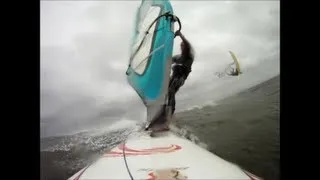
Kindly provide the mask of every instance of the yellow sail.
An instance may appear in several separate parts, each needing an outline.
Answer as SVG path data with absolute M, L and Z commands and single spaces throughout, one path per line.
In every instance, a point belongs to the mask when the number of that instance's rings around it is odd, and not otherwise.
M 236 68 L 239 73 L 241 73 L 239 62 L 235 55 L 232 51 L 229 51 L 229 52 L 231 55 L 234 61 Z

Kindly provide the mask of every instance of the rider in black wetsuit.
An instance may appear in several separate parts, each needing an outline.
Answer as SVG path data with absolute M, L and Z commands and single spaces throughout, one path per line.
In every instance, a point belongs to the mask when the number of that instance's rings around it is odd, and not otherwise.
M 235 68 L 232 68 L 230 75 L 228 72 L 227 74 L 231 76 L 237 76 L 241 73 L 239 72 L 237 72 L 239 71 Z
M 232 67 L 231 73 L 227 75 L 234 76 L 238 76 L 240 74 L 237 69 L 233 69 Z
M 183 86 L 186 79 L 191 71 L 191 69 L 194 59 L 194 54 L 193 49 L 190 43 L 179 30 L 176 34 L 176 36 L 181 36 L 179 37 L 183 40 L 182 41 L 180 45 L 181 49 L 181 54 L 173 57 L 172 60 L 174 64 L 173 69 L 172 67 L 173 72 L 169 83 L 169 107 L 170 105 L 172 110 L 171 114 L 173 114 L 175 110 L 175 94 L 178 92 L 179 88 Z
M 179 89 L 184 83 L 188 76 L 191 71 L 191 67 L 193 63 L 194 57 L 193 49 L 187 39 L 182 35 L 180 31 L 178 31 L 175 35 L 180 37 L 182 40 L 181 45 L 180 43 L 181 49 L 181 54 L 177 55 L 172 58 L 173 63 L 173 67 L 172 68 L 173 72 L 169 82 L 168 97 L 168 106 L 171 106 L 171 114 L 172 116 L 175 110 L 175 95 Z M 162 109 L 165 110 L 149 124 L 145 129 L 146 131 L 150 128 L 155 128 L 159 130 L 164 130 L 168 129 L 168 124 L 169 122 L 166 116 L 167 114 L 168 116 L 166 109 Z

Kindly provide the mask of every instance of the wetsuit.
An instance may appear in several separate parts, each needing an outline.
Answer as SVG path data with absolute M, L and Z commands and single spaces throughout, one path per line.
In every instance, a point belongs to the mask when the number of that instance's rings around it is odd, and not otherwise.
M 181 48 L 182 51 L 180 55 L 177 55 L 172 58 L 173 64 L 174 64 L 172 68 L 172 74 L 169 82 L 168 97 L 168 105 L 171 106 L 171 115 L 174 113 L 175 109 L 175 95 L 178 91 L 179 89 L 184 83 L 188 76 L 191 71 L 191 67 L 193 63 L 194 57 L 194 55 L 193 50 L 190 44 L 185 38 L 182 34 L 178 35 L 180 36 L 183 42 L 183 46 Z M 168 120 L 166 117 L 166 106 L 162 107 L 164 108 L 162 112 L 159 116 L 152 120 L 151 123 L 144 129 L 146 130 L 157 127 L 159 131 L 159 129 L 164 129 L 168 128 L 166 122 L 167 124 Z
M 188 76 L 191 71 L 191 69 L 194 59 L 194 55 L 192 47 L 188 41 L 187 41 L 183 35 L 180 35 L 181 38 L 183 42 L 183 45 L 181 54 L 179 55 L 174 56 L 172 60 L 174 64 L 172 68 L 173 72 L 169 83 L 169 94 L 168 92 L 169 98 L 169 104 L 171 107 L 172 111 L 171 113 L 173 114 L 175 110 L 175 103 L 176 105 L 175 99 L 175 95 L 178 91 L 184 84 L 184 83 Z
M 229 75 L 234 76 L 238 76 L 240 74 L 237 69 L 232 69 L 232 70 L 230 74 L 226 73 Z

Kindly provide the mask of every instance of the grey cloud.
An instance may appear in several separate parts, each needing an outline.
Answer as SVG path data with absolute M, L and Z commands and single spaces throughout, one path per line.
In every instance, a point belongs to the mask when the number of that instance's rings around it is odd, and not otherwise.
M 110 101 L 103 104 L 97 104 L 95 100 L 90 96 L 77 96 L 77 100 L 73 101 L 62 102 L 56 101 L 49 101 L 47 98 L 48 105 L 56 104 L 62 106 L 53 113 L 44 115 L 41 119 L 41 128 L 42 136 L 57 135 L 70 132 L 71 131 L 81 130 L 93 128 L 99 126 L 104 126 L 111 123 L 116 122 L 123 118 L 130 118 L 130 120 L 138 120 L 143 118 L 144 109 L 142 104 L 137 101 L 129 101 L 123 102 Z M 41 105 L 45 108 L 52 108 L 49 106 L 45 107 L 45 105 Z M 58 96 L 63 97 L 61 94 Z
M 182 21 L 183 25 L 183 32 L 194 46 L 196 53 L 195 66 L 193 74 L 203 74 L 203 69 L 214 71 L 223 71 L 228 63 L 225 57 L 220 57 L 218 50 L 224 50 L 226 54 L 228 50 L 233 50 L 241 60 L 242 67 L 248 67 L 257 65 L 262 57 L 279 50 L 279 1 L 231 1 L 229 4 L 224 1 L 200 1 L 194 2 L 190 1 L 186 2 L 173 1 L 172 4 L 175 5 L 175 11 Z M 176 43 L 174 51 L 178 52 L 178 47 Z
M 102 123 L 108 122 L 112 123 L 120 118 L 124 115 L 130 115 L 123 105 L 139 107 L 135 103 L 138 99 L 132 99 L 133 102 L 125 103 L 123 101 L 124 97 L 130 100 L 130 93 L 128 94 L 129 87 L 126 83 L 124 71 L 115 69 L 108 65 L 109 60 L 104 62 L 104 58 L 94 57 L 90 54 L 90 50 L 86 51 L 89 55 L 80 59 L 73 53 L 64 48 L 48 47 L 41 48 L 41 100 L 41 128 L 42 136 L 57 134 L 64 132 L 70 132 L 70 130 L 83 129 L 86 127 L 93 127 Z M 136 110 L 129 117 L 140 119 L 141 106 Z M 121 89 L 114 89 L 118 86 L 111 85 L 112 82 L 119 84 L 123 84 Z M 89 62 L 83 61 L 92 56 Z M 116 104 L 114 98 L 122 103 Z
M 116 82 L 123 81 L 125 76 L 124 72 L 120 72 L 122 69 L 119 70 L 112 68 L 111 64 L 114 62 L 119 62 L 123 63 L 127 60 L 126 56 L 120 48 L 113 48 L 122 46 L 120 45 L 118 39 L 105 37 L 101 34 L 94 33 L 90 34 L 86 34 L 81 36 L 77 38 L 76 43 L 77 51 L 81 53 L 79 58 L 83 59 L 88 62 L 86 67 L 95 69 L 90 72 L 97 80 L 112 81 Z

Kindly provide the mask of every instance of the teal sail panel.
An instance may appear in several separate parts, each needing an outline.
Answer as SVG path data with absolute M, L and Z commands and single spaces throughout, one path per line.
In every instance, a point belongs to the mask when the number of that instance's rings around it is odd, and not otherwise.
M 174 39 L 174 24 L 172 20 L 166 16 L 160 16 L 166 13 L 173 14 L 173 10 L 169 0 L 142 0 L 141 4 L 137 11 L 135 25 L 131 47 L 131 52 L 129 64 L 126 74 L 127 74 L 127 79 L 129 83 L 138 94 L 146 106 L 148 114 L 148 120 L 152 119 L 161 109 L 166 103 L 166 99 L 172 61 L 172 55 Z

